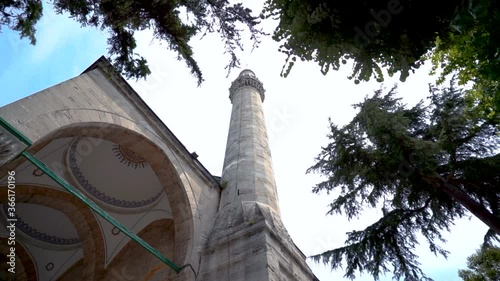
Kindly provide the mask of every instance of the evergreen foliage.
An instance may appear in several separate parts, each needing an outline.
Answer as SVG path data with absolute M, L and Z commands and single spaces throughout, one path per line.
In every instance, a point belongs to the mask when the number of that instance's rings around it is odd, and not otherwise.
M 465 281 L 496 281 L 500 280 L 500 248 L 493 246 L 486 246 L 488 247 L 483 247 L 474 254 L 468 258 L 467 266 L 469 268 L 465 270 L 459 270 L 459 276 Z
M 196 34 L 200 33 L 205 34 L 215 32 L 219 33 L 225 44 L 225 50 L 231 58 L 227 68 L 232 68 L 240 64 L 235 54 L 235 50 L 242 47 L 240 34 L 241 30 L 236 27 L 238 23 L 245 24 L 251 33 L 252 40 L 257 44 L 259 35 L 264 34 L 255 27 L 259 24 L 258 18 L 251 15 L 252 11 L 241 4 L 230 5 L 227 0 L 156 0 L 152 1 L 120 0 L 55 0 L 51 2 L 58 13 L 67 13 L 84 26 L 96 27 L 109 32 L 108 44 L 110 58 L 116 68 L 128 78 L 142 78 L 151 73 L 145 58 L 134 52 L 136 45 L 134 32 L 151 28 L 155 38 L 167 43 L 168 47 L 177 52 L 180 60 L 184 60 L 191 72 L 197 79 L 199 85 L 203 80 L 202 72 L 193 56 L 193 51 L 188 41 Z M 42 15 L 42 2 L 38 0 L 0 0 L 0 27 L 5 26 L 19 32 L 21 37 L 30 39 L 32 44 L 36 43 L 35 25 Z M 192 20 L 183 22 L 180 17 L 180 9 L 185 10 Z
M 42 3 L 38 0 L 0 0 L 0 31 L 2 26 L 6 26 L 20 33 L 21 38 L 28 38 L 32 44 L 36 44 L 35 31 L 36 33 L 35 25 L 42 16 Z
M 445 256 L 449 253 L 438 244 L 444 240 L 442 234 L 457 219 L 472 213 L 491 228 L 484 237 L 488 241 L 500 234 L 500 138 L 493 122 L 467 106 L 463 90 L 456 88 L 454 80 L 449 87 L 440 89 L 430 86 L 429 105 L 422 102 L 410 108 L 401 103 L 401 99 L 395 98 L 396 86 L 383 96 L 382 89 L 355 106 L 359 111 L 351 122 L 341 127 L 330 122 L 329 144 L 322 149 L 315 164 L 307 172 L 317 172 L 325 176 L 326 180 L 316 185 L 312 191 L 316 193 L 323 191 L 336 194 L 327 214 L 342 214 L 350 219 L 358 217 L 366 208 L 381 208 L 383 217 L 363 230 L 350 231 L 344 247 L 327 251 L 312 257 L 315 261 L 322 261 L 335 269 L 345 260 L 347 265 L 345 277 L 354 278 L 356 271 L 369 272 L 377 281 L 381 274 L 392 272 L 398 280 L 422 280 L 427 278 L 419 268 L 417 257 L 414 252 L 418 233 L 426 239 L 432 252 Z
M 474 83 L 474 88 L 470 96 L 475 98 L 474 102 L 480 103 L 479 109 L 488 117 L 500 124 L 500 4 L 498 0 L 454 0 L 443 2 L 427 0 L 414 1 L 410 0 L 335 1 L 321 0 L 267 0 L 262 17 L 277 19 L 279 23 L 273 34 L 274 40 L 281 43 L 279 51 L 287 56 L 282 72 L 286 78 L 297 60 L 317 62 L 323 74 L 338 69 L 349 60 L 353 61 L 353 70 L 348 78 L 357 83 L 374 79 L 380 82 L 384 80 L 382 69 L 386 69 L 390 76 L 399 73 L 399 79 L 403 81 L 430 58 L 436 70 L 440 66 L 443 70 L 442 78 L 449 74 L 458 72 L 459 84 Z
M 349 59 L 354 60 L 354 68 L 351 76 L 356 82 L 367 81 L 372 77 L 382 82 L 383 78 L 380 66 L 387 67 L 390 74 L 400 72 L 400 78 L 403 82 L 411 71 L 422 65 L 421 57 L 435 45 L 436 36 L 442 37 L 450 31 L 449 26 L 456 10 L 462 7 L 462 0 L 448 1 L 446 5 L 439 5 L 429 0 L 416 1 L 406 0 L 343 1 L 311 0 L 267 0 L 263 17 L 279 19 L 279 24 L 273 35 L 275 40 L 283 43 L 280 50 L 288 56 L 283 74 L 288 74 L 297 58 L 318 62 L 322 72 L 326 74 L 331 69 L 336 70 Z
M 470 96 L 479 102 L 478 109 L 482 111 L 485 116 L 500 124 L 500 13 L 498 1 L 494 0 L 469 1 L 469 7 L 456 15 L 452 26 L 453 32 L 448 33 L 445 37 L 437 39 L 435 50 L 427 56 L 432 61 L 433 67 L 432 75 L 438 68 L 443 70 L 437 83 L 442 83 L 447 75 L 457 73 L 460 86 L 471 82 Z

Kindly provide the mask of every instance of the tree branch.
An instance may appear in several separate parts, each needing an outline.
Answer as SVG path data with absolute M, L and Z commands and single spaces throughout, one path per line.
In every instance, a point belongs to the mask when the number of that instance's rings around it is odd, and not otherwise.
M 440 176 L 438 177 L 432 177 L 421 175 L 426 181 L 431 183 L 442 190 L 472 213 L 475 216 L 492 229 L 498 235 L 500 235 L 500 218 L 496 216 L 486 208 L 471 197 L 465 192 L 456 186 L 451 184 L 444 178 Z

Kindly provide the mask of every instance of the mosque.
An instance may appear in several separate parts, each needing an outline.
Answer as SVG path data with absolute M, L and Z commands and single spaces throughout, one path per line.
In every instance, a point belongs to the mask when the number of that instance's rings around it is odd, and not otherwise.
M 79 76 L 0 108 L 0 247 L 1 255 L 0 280 L 26 280 L 48 281 L 55 280 L 158 281 L 162 280 L 187 281 L 318 281 L 305 261 L 306 257 L 293 242 L 282 223 L 262 105 L 265 98 L 265 90 L 262 83 L 251 70 L 243 70 L 230 86 L 229 95 L 232 111 L 221 177 L 212 175 L 176 137 L 105 58 L 101 57 Z

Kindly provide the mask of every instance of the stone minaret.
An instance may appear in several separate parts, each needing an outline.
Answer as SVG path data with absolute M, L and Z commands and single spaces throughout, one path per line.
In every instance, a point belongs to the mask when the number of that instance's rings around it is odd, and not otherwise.
M 279 215 L 279 210 L 276 187 L 273 170 L 262 104 L 265 91 L 262 84 L 251 70 L 244 70 L 232 84 L 230 88 L 230 98 L 232 105 L 232 110 L 221 182 L 224 187 L 220 206 L 220 210 L 224 210 L 242 202 L 258 202 L 270 207 L 272 211 Z
M 317 280 L 305 262 L 305 257 L 292 241 L 281 221 L 276 188 L 262 105 L 265 95 L 263 85 L 251 70 L 243 70 L 229 88 L 232 110 L 221 182 L 222 190 L 219 208 L 212 232 L 208 236 L 202 259 L 200 281 L 240 281 Z

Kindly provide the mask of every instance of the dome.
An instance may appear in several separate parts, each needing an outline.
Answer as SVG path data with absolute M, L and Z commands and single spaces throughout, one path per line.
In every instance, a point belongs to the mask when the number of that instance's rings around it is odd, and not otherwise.
M 253 71 L 249 70 L 250 69 L 246 69 L 242 71 L 239 76 L 241 77 L 245 76 L 249 77 L 253 77 L 255 78 L 256 76 Z

